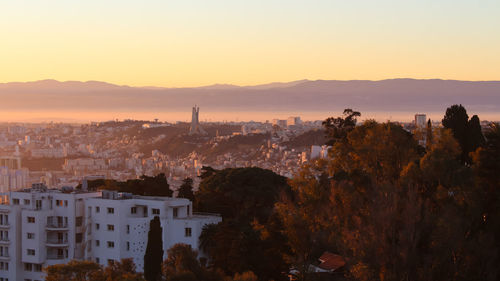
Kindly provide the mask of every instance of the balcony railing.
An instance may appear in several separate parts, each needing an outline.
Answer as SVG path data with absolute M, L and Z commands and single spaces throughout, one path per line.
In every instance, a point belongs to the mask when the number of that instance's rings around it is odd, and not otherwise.
M 65 256 L 63 255 L 53 254 L 49 254 L 48 256 L 47 254 L 47 259 L 50 260 L 61 260 L 65 259 Z
M 0 223 L 0 228 L 10 228 L 10 224 L 8 223 L 2 223 L 1 225 Z
M 49 222 L 46 226 L 47 230 L 64 230 L 68 228 L 68 224 L 66 223 L 53 223 Z
M 46 244 L 46 246 L 51 247 L 67 247 L 68 245 L 68 240 L 66 239 L 47 239 Z

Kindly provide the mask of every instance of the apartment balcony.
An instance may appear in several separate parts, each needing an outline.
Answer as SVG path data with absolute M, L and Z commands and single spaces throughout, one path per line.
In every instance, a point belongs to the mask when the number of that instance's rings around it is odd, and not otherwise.
M 10 228 L 10 224 L 6 223 L 2 223 L 4 224 L 0 224 L 0 229 L 9 229 Z
M 51 254 L 47 255 L 46 259 L 48 260 L 55 261 L 61 261 L 66 259 L 67 258 L 63 255 L 54 254 Z
M 47 239 L 46 244 L 47 247 L 57 247 L 59 248 L 64 247 L 68 247 L 69 245 L 67 240 L 65 239 Z
M 10 244 L 10 240 L 7 238 L 0 238 L 0 245 L 6 245 Z
M 49 231 L 67 231 L 68 229 L 68 224 L 66 223 L 50 223 L 46 225 L 46 230 Z
M 8 261 L 10 260 L 10 256 L 7 254 L 8 255 L 3 254 L 5 255 L 0 255 L 0 261 Z

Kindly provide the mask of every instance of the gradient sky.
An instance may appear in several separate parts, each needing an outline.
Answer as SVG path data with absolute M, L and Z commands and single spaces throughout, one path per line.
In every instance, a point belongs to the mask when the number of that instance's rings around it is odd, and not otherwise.
M 219 83 L 246 85 L 303 79 L 380 79 L 401 77 L 476 80 L 500 80 L 500 0 L 302 0 L 140 0 L 1 0 L 0 5 L 0 82 L 29 81 L 44 79 L 71 80 L 97 80 L 136 86 L 195 86 Z

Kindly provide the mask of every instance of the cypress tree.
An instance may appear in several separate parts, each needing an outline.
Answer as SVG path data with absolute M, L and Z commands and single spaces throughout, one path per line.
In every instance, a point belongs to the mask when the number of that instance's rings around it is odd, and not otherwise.
M 482 133 L 482 131 L 479 118 L 477 115 L 473 115 L 475 116 L 472 116 L 468 123 L 467 132 L 468 141 L 467 142 L 467 152 L 471 152 L 475 151 L 478 147 L 482 147 L 485 143 L 485 139 Z
M 150 222 L 150 229 L 148 233 L 148 241 L 146 250 L 144 258 L 144 276 L 147 281 L 155 281 L 160 280 L 161 274 L 161 267 L 163 259 L 162 227 L 158 216 L 155 216 Z
M 430 119 L 428 119 L 426 131 L 426 147 L 428 148 L 432 145 L 433 139 L 433 137 L 432 124 Z

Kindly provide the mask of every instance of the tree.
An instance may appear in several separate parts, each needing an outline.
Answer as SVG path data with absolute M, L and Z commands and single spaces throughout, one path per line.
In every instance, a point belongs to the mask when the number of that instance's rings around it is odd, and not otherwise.
M 77 261 L 73 260 L 66 264 L 61 264 L 49 266 L 46 269 L 47 275 L 45 281 L 59 281 L 63 280 L 68 281 L 84 281 L 88 280 L 97 281 L 143 281 L 142 274 L 135 272 L 135 265 L 131 259 L 123 259 L 119 262 L 111 262 L 104 268 L 95 262 L 87 261 Z
M 484 137 L 481 131 L 480 121 L 477 115 L 475 115 L 469 120 L 466 110 L 462 105 L 453 105 L 447 109 L 444 117 L 442 121 L 443 126 L 453 132 L 453 135 L 457 140 L 462 150 L 462 162 L 470 164 L 471 160 L 469 153 L 474 151 L 480 146 L 484 145 Z
M 349 132 L 355 128 L 357 121 L 357 117 L 361 116 L 361 112 L 354 111 L 351 109 L 345 109 L 343 113 L 343 117 L 336 117 L 338 118 L 330 117 L 328 118 L 322 123 L 326 130 L 327 136 L 329 138 L 328 145 L 332 145 L 336 142 L 340 140 L 344 140 Z
M 190 245 L 180 243 L 173 246 L 167 251 L 167 259 L 163 262 L 162 269 L 163 274 L 167 281 L 174 280 L 179 280 L 182 275 L 183 280 L 189 280 L 189 278 L 195 278 L 191 280 L 203 280 L 203 271 L 201 266 L 198 260 L 198 253 L 192 249 Z
M 164 280 L 171 281 L 222 281 L 226 279 L 226 276 L 217 270 L 211 270 L 200 264 L 197 251 L 193 250 L 190 245 L 179 243 L 171 247 L 167 252 L 167 258 L 162 265 L 162 272 Z
M 432 145 L 433 141 L 433 131 L 431 119 L 428 119 L 426 131 L 426 146 L 429 147 Z
M 469 121 L 467 127 L 467 149 L 468 153 L 473 152 L 479 147 L 481 147 L 485 145 L 485 139 L 483 135 L 481 127 L 479 118 L 477 115 L 473 115 Z
M 68 281 L 89 281 L 98 279 L 97 277 L 100 275 L 101 267 L 100 265 L 94 262 L 88 261 L 77 261 L 73 260 L 66 264 L 58 264 L 50 266 L 46 268 L 47 275 L 45 281 L 59 281 L 63 280 Z
M 262 280 L 281 280 L 285 277 L 280 273 L 287 270 L 287 265 L 282 254 L 287 251 L 287 244 L 281 232 L 280 222 L 277 217 L 274 205 L 284 194 L 290 193 L 290 188 L 285 178 L 271 171 L 254 167 L 249 168 L 230 168 L 222 170 L 207 169 L 202 175 L 202 181 L 195 201 L 198 210 L 222 214 L 223 222 L 203 229 L 200 239 L 203 251 L 208 255 L 212 266 L 216 268 L 221 268 L 228 275 L 251 270 Z
M 188 177 L 184 179 L 183 182 L 178 191 L 178 198 L 184 198 L 188 199 L 192 202 L 194 202 L 195 196 L 194 197 L 193 186 L 193 180 L 190 178 Z
M 110 180 L 108 179 L 104 180 L 100 179 L 88 182 L 89 188 L 91 190 L 103 189 L 110 190 L 115 190 L 121 192 L 126 192 L 138 195 L 151 196 L 163 196 L 172 197 L 173 192 L 170 188 L 166 177 L 164 173 L 161 173 L 157 175 L 152 177 L 144 175 L 138 179 L 128 180 L 124 182 L 120 182 L 115 180 Z M 81 188 L 80 184 L 77 188 Z
M 156 281 L 160 279 L 161 273 L 161 266 L 163 258 L 162 227 L 158 216 L 155 216 L 150 222 L 150 229 L 148 233 L 148 240 L 145 254 L 144 259 L 144 276 L 147 281 Z
M 233 279 L 235 281 L 258 281 L 258 279 L 256 275 L 251 271 L 247 271 L 240 274 L 238 273 L 236 273 Z
M 140 281 L 144 280 L 141 274 L 136 272 L 136 267 L 131 258 L 123 259 L 118 262 L 109 262 L 108 266 L 104 268 L 102 276 L 102 280 L 109 281 Z M 93 279 L 96 280 L 98 279 Z

